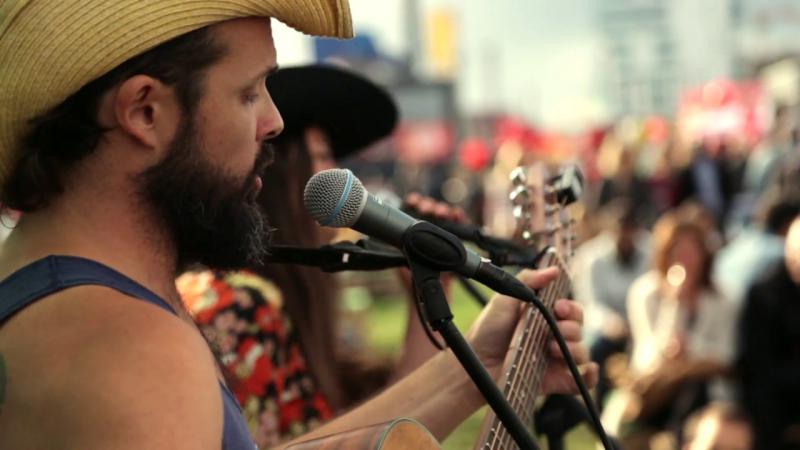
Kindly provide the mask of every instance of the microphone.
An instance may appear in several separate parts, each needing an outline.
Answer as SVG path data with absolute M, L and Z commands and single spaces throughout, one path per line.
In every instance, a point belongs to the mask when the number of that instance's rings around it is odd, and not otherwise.
M 389 206 L 368 193 L 360 181 L 351 171 L 344 169 L 329 169 L 317 173 L 308 182 L 304 191 L 304 205 L 311 215 L 321 226 L 336 227 L 348 227 L 401 249 L 410 260 L 418 262 L 436 270 L 456 272 L 484 284 L 498 292 L 524 299 L 530 290 L 510 274 L 480 257 L 477 253 L 465 248 L 462 242 L 450 233 L 429 223 L 414 218 L 394 207 Z
M 445 219 L 429 214 L 421 214 L 412 207 L 404 206 L 400 197 L 390 189 L 382 188 L 371 193 L 377 200 L 387 206 L 397 208 L 413 217 L 430 223 L 452 234 L 462 241 L 471 242 L 488 254 L 488 258 L 497 266 L 509 266 L 536 267 L 542 256 L 541 252 L 530 247 L 509 239 L 499 238 L 486 233 L 480 226 L 469 223 L 463 223 Z

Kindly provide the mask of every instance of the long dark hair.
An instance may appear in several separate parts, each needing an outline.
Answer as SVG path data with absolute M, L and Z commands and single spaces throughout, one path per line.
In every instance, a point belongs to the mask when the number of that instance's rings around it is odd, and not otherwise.
M 390 374 L 390 365 L 385 361 L 344 352 L 339 350 L 337 332 L 339 321 L 337 303 L 340 287 L 335 276 L 314 268 L 294 265 L 266 264 L 255 268 L 259 274 L 275 283 L 282 292 L 283 304 L 306 356 L 312 375 L 334 410 L 342 410 L 354 405 L 385 386 Z M 263 187 L 259 200 L 274 228 L 273 243 L 309 247 L 319 246 L 327 243 L 321 229 L 305 209 L 303 202 L 303 189 L 313 173 L 311 157 L 303 135 L 283 136 L 274 142 L 276 160 L 263 174 Z
M 307 362 L 318 386 L 335 409 L 341 408 L 346 403 L 342 393 L 342 381 L 337 369 L 337 354 L 335 334 L 337 319 L 335 303 L 339 289 L 334 277 L 315 268 L 280 264 L 266 264 L 256 268 L 260 275 L 274 282 L 282 291 L 284 308 L 289 317 L 307 357 Z M 274 229 L 273 242 L 277 244 L 311 247 L 321 245 L 320 229 L 305 209 L 302 196 L 305 184 L 312 175 L 312 167 L 309 153 L 302 138 L 298 137 L 294 139 L 282 139 L 275 143 L 275 159 L 262 176 L 263 186 L 259 201 Z

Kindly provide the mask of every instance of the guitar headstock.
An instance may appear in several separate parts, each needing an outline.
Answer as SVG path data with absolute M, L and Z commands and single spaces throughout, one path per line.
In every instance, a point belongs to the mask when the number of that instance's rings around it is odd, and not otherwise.
M 518 167 L 510 174 L 512 189 L 509 197 L 514 208 L 513 213 L 517 223 L 516 237 L 527 245 L 539 249 L 552 248 L 566 263 L 572 255 L 575 239 L 574 222 L 567 207 L 583 195 L 583 178 L 578 168 L 573 165 L 566 166 L 554 173 L 547 168 L 544 163 L 539 162 L 531 165 Z

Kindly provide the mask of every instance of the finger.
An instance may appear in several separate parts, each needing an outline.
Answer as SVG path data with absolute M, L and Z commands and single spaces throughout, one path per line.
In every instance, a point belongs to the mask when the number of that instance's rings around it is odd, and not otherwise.
M 416 207 L 417 204 L 422 197 L 420 193 L 415 192 L 414 192 L 407 194 L 404 201 L 405 201 L 406 205 L 412 207 Z
M 520 272 L 517 277 L 521 281 L 530 288 L 537 289 L 546 285 L 557 277 L 559 272 L 558 268 L 554 267 L 540 270 L 535 270 L 527 269 Z
M 417 203 L 416 208 L 420 214 L 425 215 L 429 215 L 433 214 L 436 206 L 436 202 L 432 199 L 427 197 L 421 197 Z
M 560 299 L 555 302 L 554 309 L 555 315 L 557 319 L 562 320 L 576 321 L 580 324 L 583 324 L 584 318 L 583 308 L 581 304 L 577 302 L 564 299 Z
M 594 388 L 597 384 L 599 380 L 599 365 L 594 362 L 590 362 L 579 366 L 579 370 L 583 377 L 585 383 L 588 389 Z
M 564 362 L 553 362 L 548 368 L 549 372 L 556 375 L 562 381 L 552 393 L 573 394 L 577 394 L 580 392 L 570 370 Z M 578 365 L 578 371 L 588 389 L 595 387 L 599 378 L 599 368 L 597 364 L 593 362 Z
M 583 328 L 581 324 L 575 321 L 568 320 L 566 321 L 559 321 L 558 326 L 561 333 L 565 340 L 569 342 L 580 342 L 582 339 L 582 334 Z
M 567 347 L 570 353 L 577 364 L 581 364 L 589 362 L 589 352 L 586 346 L 579 342 L 568 342 Z M 558 360 L 565 360 L 564 356 L 557 342 L 552 339 L 549 344 L 549 352 L 552 357 Z
M 452 220 L 452 211 L 448 204 L 441 203 L 436 203 L 435 205 L 433 214 L 438 218 L 443 219 Z
M 460 207 L 456 207 L 452 209 L 453 219 L 459 222 L 465 222 L 466 220 L 466 213 L 463 208 Z

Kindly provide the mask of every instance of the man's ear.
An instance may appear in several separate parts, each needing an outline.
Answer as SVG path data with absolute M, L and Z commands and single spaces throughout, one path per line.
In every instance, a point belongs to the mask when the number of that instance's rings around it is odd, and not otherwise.
M 177 102 L 173 89 L 156 79 L 146 75 L 137 75 L 122 82 L 116 92 L 112 105 L 114 117 L 117 127 L 131 138 L 146 147 L 153 148 L 161 147 L 171 142 L 180 120 L 181 110 Z

